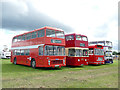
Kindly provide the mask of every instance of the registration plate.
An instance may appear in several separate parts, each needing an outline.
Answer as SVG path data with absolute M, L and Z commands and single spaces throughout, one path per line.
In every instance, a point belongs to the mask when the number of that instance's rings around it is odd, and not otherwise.
M 59 65 L 55 65 L 55 67 L 59 67 Z
M 82 67 L 84 64 L 81 64 Z

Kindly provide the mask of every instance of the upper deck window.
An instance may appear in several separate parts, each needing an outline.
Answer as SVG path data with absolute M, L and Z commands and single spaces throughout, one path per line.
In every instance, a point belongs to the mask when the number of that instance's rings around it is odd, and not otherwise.
M 82 39 L 80 35 L 76 35 L 76 40 L 82 40 Z
M 43 30 L 39 30 L 38 33 L 38 37 L 44 37 L 45 33 L 44 28 Z
M 13 42 L 17 42 L 17 37 L 14 37 L 13 40 Z
M 63 38 L 64 39 L 65 38 L 64 33 L 65 32 L 60 31 L 56 31 L 56 36 L 59 38 Z
M 21 41 L 21 36 L 18 36 L 18 40 L 16 41 Z
M 25 39 L 25 35 L 22 35 L 22 41 L 26 40 Z
M 31 38 L 31 33 L 27 33 L 29 34 L 26 34 L 26 40 L 32 39 Z
M 66 36 L 66 41 L 70 40 L 74 40 L 74 36 L 72 35 L 68 35 L 70 36 Z
M 49 37 L 55 37 L 55 30 L 46 29 L 46 36 Z
M 32 39 L 35 38 L 36 38 L 37 34 L 37 32 L 32 32 Z
M 87 41 L 87 37 L 84 37 L 83 35 L 82 39 L 83 41 Z
M 112 42 L 106 41 L 105 46 L 111 46 L 112 48 Z

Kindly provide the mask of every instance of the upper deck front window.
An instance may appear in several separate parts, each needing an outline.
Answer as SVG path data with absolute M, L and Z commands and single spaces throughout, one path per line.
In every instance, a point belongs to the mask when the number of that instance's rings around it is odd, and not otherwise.
M 17 42 L 17 37 L 14 37 L 13 40 L 13 42 Z
M 56 36 L 59 38 L 63 38 L 64 39 L 65 38 L 64 33 L 65 32 L 60 31 L 56 31 Z
M 83 41 L 87 41 L 87 37 L 84 37 L 83 35 L 82 39 Z
M 106 41 L 105 46 L 109 46 L 112 47 L 112 42 Z
M 80 35 L 76 35 L 76 40 L 82 40 L 82 39 Z
M 66 36 L 66 41 L 70 40 L 74 40 L 74 36 L 72 35 L 68 35 L 70 36 Z
M 38 37 L 44 37 L 45 33 L 44 29 L 40 30 L 38 32 Z
M 49 37 L 55 37 L 55 30 L 46 29 L 46 36 Z

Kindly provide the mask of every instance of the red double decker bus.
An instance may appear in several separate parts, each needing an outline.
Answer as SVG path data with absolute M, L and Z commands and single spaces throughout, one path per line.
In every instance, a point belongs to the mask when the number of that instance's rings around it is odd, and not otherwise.
M 66 66 L 66 62 L 65 49 L 65 38 L 64 31 L 61 30 L 56 28 L 48 27 L 44 27 L 39 29 L 38 29 L 22 34 L 18 35 L 13 37 L 11 49 L 11 62 L 15 64 L 19 64 L 31 66 L 34 68 L 37 67 L 57 67 Z
M 89 59 L 88 64 L 104 64 L 104 55 L 103 46 L 101 45 L 93 45 L 89 46 Z
M 89 60 L 88 51 L 88 40 L 87 36 L 79 34 L 72 33 L 74 34 L 69 34 L 65 35 L 66 43 L 65 50 L 66 48 L 66 65 L 71 66 L 79 66 L 88 65 L 88 58 Z

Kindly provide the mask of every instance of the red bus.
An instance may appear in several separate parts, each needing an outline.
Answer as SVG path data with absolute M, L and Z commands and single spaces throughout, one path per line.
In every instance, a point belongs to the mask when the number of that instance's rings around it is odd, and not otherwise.
M 66 62 L 65 49 L 65 38 L 64 31 L 63 31 L 60 29 L 49 27 L 44 27 L 39 29 L 38 29 L 22 34 L 18 35 L 13 37 L 11 49 L 11 62 L 15 64 L 19 64 L 31 66 L 34 68 L 37 67 L 57 67 L 66 66 Z
M 101 45 L 93 45 L 89 46 L 89 59 L 88 64 L 104 64 L 104 55 L 103 46 Z
M 66 45 L 65 47 L 66 51 L 66 65 L 71 66 L 79 66 L 88 65 L 88 58 L 89 60 L 88 52 L 89 48 L 88 50 L 88 40 L 87 36 L 79 34 L 72 33 L 74 34 L 69 34 L 65 35 Z

